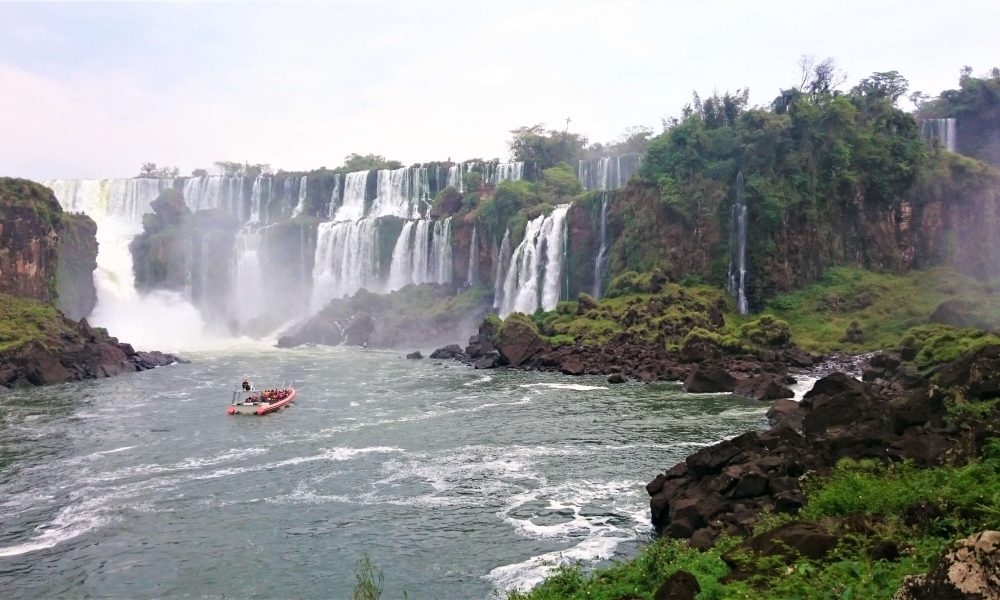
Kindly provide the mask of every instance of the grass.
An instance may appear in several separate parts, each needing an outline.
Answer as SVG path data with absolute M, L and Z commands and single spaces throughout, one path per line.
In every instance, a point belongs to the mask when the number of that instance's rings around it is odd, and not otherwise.
M 862 353 L 897 346 L 900 339 L 912 327 L 925 324 L 938 306 L 946 300 L 962 299 L 976 305 L 985 318 L 1000 326 L 1000 296 L 987 285 L 949 269 L 939 268 L 913 272 L 900 276 L 844 267 L 830 268 L 820 281 L 799 291 L 777 297 L 768 303 L 764 312 L 788 322 L 791 330 L 791 341 L 799 347 L 820 352 L 840 351 L 850 353 Z M 844 337 L 855 322 L 862 335 L 853 340 Z
M 64 320 L 55 307 L 30 299 L 0 294 L 0 352 L 18 347 L 33 341 L 39 341 L 45 346 L 50 339 L 65 334 L 72 333 L 72 329 Z
M 721 555 L 735 551 L 740 540 L 722 537 L 716 547 L 702 553 L 687 547 L 684 541 L 664 539 L 648 545 L 632 560 L 589 571 L 578 565 L 563 567 L 531 591 L 511 593 L 510 600 L 603 599 L 650 599 L 665 579 L 680 568 L 695 575 L 702 590 L 699 600 L 759 599 L 792 600 L 890 599 L 906 575 L 926 572 L 938 555 L 954 540 L 1000 526 L 1000 443 L 992 442 L 984 458 L 969 465 L 920 469 L 906 463 L 885 465 L 871 461 L 842 461 L 827 478 L 806 482 L 808 503 L 795 519 L 827 524 L 841 534 L 838 546 L 822 562 L 799 558 L 786 562 L 779 558 L 741 557 L 743 579 L 719 581 L 731 573 Z M 872 559 L 869 550 L 878 542 L 892 542 L 902 551 L 896 560 Z M 906 519 L 907 509 L 920 503 L 931 505 L 938 511 L 923 519 Z M 794 518 L 787 515 L 772 515 L 756 528 L 757 534 Z

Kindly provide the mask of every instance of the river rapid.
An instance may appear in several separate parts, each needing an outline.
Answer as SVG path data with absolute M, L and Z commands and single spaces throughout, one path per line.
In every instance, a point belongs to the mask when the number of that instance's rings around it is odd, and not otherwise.
M 340 348 L 276 349 L 254 344 L 185 354 L 193 362 L 120 377 L 0 393 L 0 587 L 5 598 L 81 596 L 132 598 L 175 597 L 350 598 L 358 560 L 366 555 L 385 573 L 385 598 L 488 598 L 538 583 L 556 563 L 579 561 L 588 566 L 632 555 L 651 535 L 646 482 L 699 447 L 762 425 L 767 406 L 727 395 L 688 395 L 676 384 L 606 384 L 603 379 L 513 370 L 476 371 L 452 362 L 405 360 L 401 353 Z M 225 414 L 232 388 L 245 376 L 264 386 L 295 382 L 297 404 L 265 417 L 232 417 Z

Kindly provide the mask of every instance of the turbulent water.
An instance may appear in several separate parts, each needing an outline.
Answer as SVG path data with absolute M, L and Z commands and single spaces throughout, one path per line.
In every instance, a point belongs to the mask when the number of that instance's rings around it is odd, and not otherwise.
M 385 571 L 385 597 L 480 598 L 537 582 L 555 562 L 580 560 L 587 564 L 628 555 L 651 534 L 644 482 L 697 447 L 759 425 L 765 407 L 726 395 L 692 397 L 673 384 L 608 386 L 601 380 L 511 370 L 483 373 L 459 365 L 403 360 L 399 355 L 338 348 L 283 351 L 260 347 L 191 354 L 194 362 L 116 378 L 0 393 L 0 588 L 5 598 L 69 596 L 124 597 L 267 597 L 342 598 L 351 596 L 356 561 L 366 554 Z M 260 383 L 294 380 L 300 395 L 296 405 L 267 417 L 230 417 L 224 414 L 231 385 L 247 374 Z

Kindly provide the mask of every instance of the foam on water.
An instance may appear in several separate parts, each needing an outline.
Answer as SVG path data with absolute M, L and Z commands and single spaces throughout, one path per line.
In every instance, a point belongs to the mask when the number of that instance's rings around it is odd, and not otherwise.
M 592 386 L 579 384 L 561 383 L 532 383 L 528 384 L 521 384 L 520 387 L 525 388 L 536 388 L 541 387 L 555 389 L 578 391 L 605 390 L 610 388 L 602 386 Z

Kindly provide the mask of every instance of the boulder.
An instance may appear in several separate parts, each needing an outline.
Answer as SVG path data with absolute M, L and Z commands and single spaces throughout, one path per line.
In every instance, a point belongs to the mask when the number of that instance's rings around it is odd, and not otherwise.
M 527 317 L 515 313 L 507 318 L 504 322 L 497 337 L 497 347 L 501 356 L 512 366 L 520 366 L 540 352 L 545 345 L 535 326 Z
M 406 356 L 407 359 L 422 359 L 423 357 L 422 353 L 419 351 L 413 351 L 415 352 L 408 353 Z
M 746 540 L 738 548 L 751 551 L 758 556 L 780 556 L 789 562 L 800 556 L 814 560 L 820 560 L 838 543 L 839 537 L 831 533 L 819 524 L 797 521 L 793 521 Z M 723 558 L 728 564 L 732 559 L 733 554 L 728 553 Z
M 374 318 L 368 313 L 361 312 L 354 315 L 347 327 L 344 330 L 344 336 L 347 344 L 357 346 L 367 346 L 369 339 L 374 332 L 376 327 Z
M 582 362 L 577 357 L 569 357 L 560 363 L 560 372 L 567 375 L 580 375 L 585 372 L 585 368 Z
M 433 359 L 452 359 L 464 357 L 464 353 L 461 347 L 456 344 L 451 344 L 441 348 L 434 350 L 430 356 Z
M 701 590 L 697 580 L 691 573 L 682 570 L 678 570 L 669 576 L 665 582 L 658 588 L 654 596 L 654 600 L 694 600 Z
M 892 600 L 989 600 L 1000 598 L 1000 531 L 984 531 L 957 542 L 941 556 L 934 567 L 927 574 L 906 577 Z
M 774 427 L 785 426 L 798 431 L 802 430 L 802 423 L 807 411 L 800 403 L 792 399 L 776 399 L 772 404 L 766 414 L 769 421 Z
M 501 365 L 502 359 L 497 351 L 494 350 L 487 353 L 475 361 L 473 365 L 475 369 L 490 369 L 495 368 Z
M 627 378 L 624 373 L 618 372 L 608 374 L 607 378 L 607 382 L 613 384 L 621 384 L 627 382 Z
M 734 391 L 735 394 L 756 400 L 772 400 L 786 398 L 790 398 L 794 396 L 794 392 L 785 386 L 783 378 L 772 373 L 766 373 L 737 382 Z
M 728 371 L 718 366 L 713 365 L 705 367 L 698 367 L 693 370 L 684 381 L 683 386 L 684 390 L 690 393 L 711 393 L 730 392 L 734 390 L 736 384 L 736 380 Z

